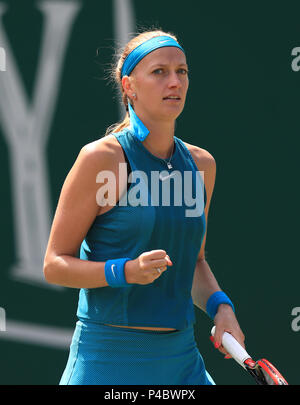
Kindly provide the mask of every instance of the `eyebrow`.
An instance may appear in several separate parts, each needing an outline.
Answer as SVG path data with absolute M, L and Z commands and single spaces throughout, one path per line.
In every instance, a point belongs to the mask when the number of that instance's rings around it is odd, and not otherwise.
M 159 67 L 157 66 L 163 67 L 168 66 L 168 64 L 158 63 L 151 65 L 150 68 L 151 69 L 155 67 Z M 187 67 L 189 66 L 185 63 L 181 63 L 181 64 L 176 65 L 179 66 L 183 66 Z

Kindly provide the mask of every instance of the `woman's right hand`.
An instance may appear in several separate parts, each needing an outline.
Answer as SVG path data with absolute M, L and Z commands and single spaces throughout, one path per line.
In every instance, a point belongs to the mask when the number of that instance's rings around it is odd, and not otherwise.
M 170 258 L 164 250 L 154 250 L 142 253 L 138 258 L 126 262 L 124 271 L 126 280 L 129 284 L 140 284 L 144 285 L 149 284 L 156 280 L 165 270 L 166 272 L 168 266 L 172 266 L 173 264 Z M 156 270 L 160 268 L 160 271 Z

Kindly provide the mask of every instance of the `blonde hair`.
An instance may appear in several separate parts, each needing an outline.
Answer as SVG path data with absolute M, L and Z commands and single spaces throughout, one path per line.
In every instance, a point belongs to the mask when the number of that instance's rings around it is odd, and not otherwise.
M 177 41 L 176 36 L 170 33 L 167 33 L 161 30 L 153 30 L 149 31 L 145 31 L 139 34 L 130 40 L 125 47 L 119 54 L 118 60 L 111 73 L 113 81 L 117 84 L 121 91 L 122 98 L 122 102 L 125 107 L 126 113 L 123 121 L 109 126 L 105 134 L 105 135 L 109 135 L 113 132 L 119 132 L 130 125 L 130 120 L 128 110 L 128 98 L 123 88 L 121 80 L 121 72 L 123 64 L 127 56 L 138 46 L 150 39 L 159 36 L 169 36 Z

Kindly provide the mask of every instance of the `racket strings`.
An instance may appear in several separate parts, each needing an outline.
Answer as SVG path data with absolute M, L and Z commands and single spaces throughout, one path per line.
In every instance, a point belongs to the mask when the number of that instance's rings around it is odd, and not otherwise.
M 245 362 L 246 369 L 254 378 L 257 384 L 262 385 L 288 385 L 287 381 L 283 377 L 279 372 L 268 360 L 264 359 L 259 360 L 256 362 L 251 359 L 247 359 Z

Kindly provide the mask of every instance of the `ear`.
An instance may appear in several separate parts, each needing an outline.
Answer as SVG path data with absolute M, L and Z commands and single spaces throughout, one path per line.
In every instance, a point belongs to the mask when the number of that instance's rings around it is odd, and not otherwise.
M 131 99 L 134 98 L 135 91 L 134 88 L 132 81 L 132 78 L 128 76 L 124 76 L 122 79 L 122 86 L 126 95 Z

